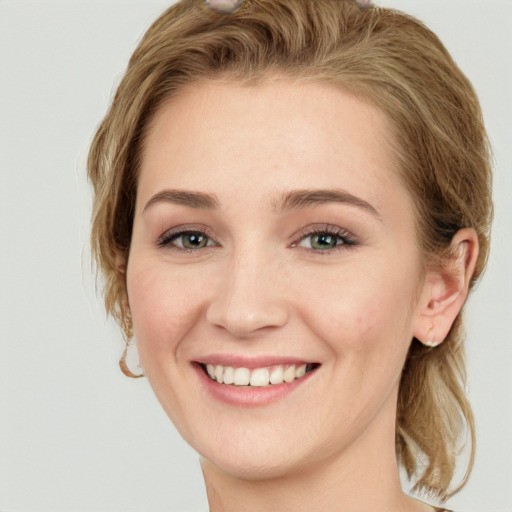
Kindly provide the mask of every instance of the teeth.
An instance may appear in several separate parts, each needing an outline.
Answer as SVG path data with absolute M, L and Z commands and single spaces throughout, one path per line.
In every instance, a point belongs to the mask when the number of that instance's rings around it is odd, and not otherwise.
M 287 383 L 293 382 L 294 379 L 295 381 L 295 373 L 296 373 L 295 369 L 295 365 L 290 365 L 284 372 L 284 381 Z
M 240 386 L 249 385 L 250 381 L 250 370 L 246 368 L 236 368 L 234 371 L 234 383 L 236 386 Z M 221 369 L 222 371 L 223 367 L 220 365 L 218 365 Z
M 302 377 L 309 371 L 313 369 L 313 366 L 304 364 L 299 366 L 293 365 L 278 365 L 266 368 L 259 368 L 251 370 L 242 367 L 238 368 L 234 368 L 230 366 L 207 364 L 206 367 L 207 374 L 214 380 L 221 384 L 240 386 L 266 387 L 270 385 L 275 385 L 284 383 L 290 383 L 297 379 Z
M 268 386 L 270 378 L 268 369 L 262 368 L 261 369 L 257 369 L 251 372 L 250 381 L 250 385 L 260 387 Z
M 215 369 L 215 378 L 219 383 L 223 383 L 223 377 L 224 371 L 222 366 L 216 366 Z
M 280 365 L 273 368 L 270 374 L 270 383 L 273 384 L 279 384 L 283 383 L 284 379 L 284 374 L 283 367 L 284 366 Z
M 225 367 L 224 370 L 223 379 L 223 383 L 229 385 L 234 383 L 234 368 L 232 367 Z
M 306 365 L 302 365 L 296 369 L 296 378 L 299 378 L 305 375 L 306 373 Z

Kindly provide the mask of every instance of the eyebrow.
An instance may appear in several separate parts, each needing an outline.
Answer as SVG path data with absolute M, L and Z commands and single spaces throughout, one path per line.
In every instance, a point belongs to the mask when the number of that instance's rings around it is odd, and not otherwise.
M 215 195 L 192 191 L 184 190 L 165 189 L 151 197 L 144 207 L 143 212 L 145 211 L 154 204 L 161 202 L 176 204 L 198 209 L 217 209 L 220 207 L 220 203 Z
M 354 195 L 343 189 L 336 188 L 334 189 L 314 189 L 296 190 L 284 193 L 281 197 L 279 202 L 273 206 L 279 211 L 284 211 L 331 203 L 340 203 L 352 205 L 365 210 L 380 219 L 380 213 L 368 202 L 359 197 Z
M 354 195 L 343 189 L 334 188 L 336 189 L 307 189 L 295 190 L 283 193 L 278 200 L 272 202 L 273 209 L 278 212 L 290 211 L 291 210 L 332 203 L 340 203 L 352 205 L 365 210 L 380 219 L 380 214 L 371 204 L 359 197 Z M 220 202 L 216 195 L 200 192 L 179 189 L 165 189 L 152 196 L 144 207 L 143 212 L 153 205 L 160 202 L 182 205 L 192 208 L 212 210 L 220 208 Z

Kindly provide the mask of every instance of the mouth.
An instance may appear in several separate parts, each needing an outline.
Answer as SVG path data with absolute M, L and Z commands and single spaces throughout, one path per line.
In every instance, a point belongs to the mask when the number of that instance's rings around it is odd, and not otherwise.
M 321 364 L 315 363 L 291 364 L 280 364 L 264 367 L 251 369 L 243 367 L 238 367 L 209 363 L 200 365 L 204 372 L 211 380 L 223 385 L 235 387 L 241 387 L 266 388 L 283 384 L 289 384 L 304 377 L 318 368 Z

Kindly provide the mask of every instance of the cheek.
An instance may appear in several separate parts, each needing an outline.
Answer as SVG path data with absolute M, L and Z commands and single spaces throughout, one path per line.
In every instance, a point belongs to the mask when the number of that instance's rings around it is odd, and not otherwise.
M 147 363 L 148 358 L 158 356 L 157 359 L 163 362 L 167 358 L 172 357 L 180 340 L 197 319 L 200 312 L 198 305 L 201 295 L 201 288 L 200 284 L 190 279 L 185 279 L 176 273 L 163 272 L 159 265 L 153 265 L 135 260 L 128 266 L 127 283 L 129 301 L 132 314 L 134 329 L 142 364 Z
M 174 272 L 149 258 L 135 257 L 129 262 L 127 273 L 127 288 L 140 364 L 154 392 L 170 419 L 186 439 L 193 439 L 188 431 L 186 405 L 183 401 L 186 391 L 182 386 L 188 366 L 179 364 L 181 341 L 197 322 L 201 313 L 201 283 L 187 276 Z
M 409 313 L 414 302 L 416 275 L 414 271 L 397 271 L 389 272 L 375 265 L 362 267 L 355 272 L 351 269 L 345 273 L 341 272 L 335 279 L 332 275 L 323 279 L 315 278 L 315 282 L 323 282 L 323 287 L 306 286 L 301 288 L 302 304 L 307 303 L 307 308 L 303 308 L 303 314 L 309 323 L 321 338 L 329 340 L 333 348 L 351 351 L 380 350 L 387 346 L 408 344 L 412 335 Z M 309 290 L 317 290 L 313 295 Z

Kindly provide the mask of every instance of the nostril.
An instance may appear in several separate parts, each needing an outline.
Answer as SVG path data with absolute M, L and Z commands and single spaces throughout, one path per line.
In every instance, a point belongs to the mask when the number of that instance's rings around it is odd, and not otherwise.
M 221 328 L 227 331 L 234 337 L 238 339 L 247 339 L 261 334 L 266 330 L 284 326 L 290 317 L 287 304 L 283 298 L 268 289 L 262 292 L 254 286 L 248 288 L 247 283 L 239 283 L 234 286 L 218 294 L 207 307 L 206 320 L 212 327 Z

